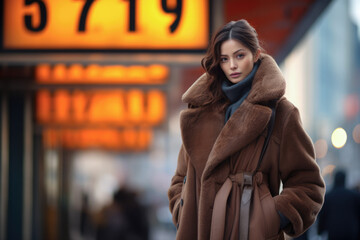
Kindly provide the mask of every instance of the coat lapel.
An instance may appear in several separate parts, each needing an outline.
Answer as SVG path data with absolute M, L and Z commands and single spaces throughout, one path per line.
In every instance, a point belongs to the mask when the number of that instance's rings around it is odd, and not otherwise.
M 253 141 L 264 131 L 270 119 L 271 113 L 271 109 L 268 107 L 249 103 L 246 99 L 239 108 L 235 111 L 233 115 L 228 121 L 219 134 L 215 142 L 211 151 L 203 173 L 203 180 L 209 177 L 218 164 L 236 152 L 240 150 Z
M 225 114 L 223 112 L 215 111 L 209 109 L 205 111 L 199 108 L 193 109 L 188 109 L 181 112 L 180 117 L 182 137 L 183 143 L 192 163 L 197 171 L 197 175 L 201 176 L 209 155 L 219 134 L 223 128 L 224 124 L 224 118 Z

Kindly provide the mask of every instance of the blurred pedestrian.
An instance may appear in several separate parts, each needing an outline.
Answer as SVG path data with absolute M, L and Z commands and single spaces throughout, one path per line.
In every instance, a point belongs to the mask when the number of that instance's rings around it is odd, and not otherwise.
M 172 179 L 168 194 L 173 221 L 178 230 L 177 239 L 219 240 L 226 239 L 248 239 L 253 240 L 274 239 L 284 239 L 284 232 L 292 236 L 297 236 L 304 232 L 314 222 L 323 202 L 325 187 L 319 168 L 315 160 L 313 144 L 302 126 L 298 109 L 284 97 L 285 81 L 278 66 L 272 57 L 262 52 L 256 31 L 245 19 L 228 23 L 213 36 L 207 53 L 201 62 L 205 72 L 183 95 L 182 99 L 189 107 L 182 112 L 180 121 L 183 144 L 180 150 L 176 172 Z M 279 195 L 280 181 L 283 181 L 283 191 Z
M 113 196 L 113 202 L 103 208 L 97 218 L 97 227 L 96 240 L 147 240 L 149 232 L 146 209 L 139 203 L 134 192 L 124 188 L 123 188 L 116 191 Z
M 81 197 L 81 201 L 80 220 L 80 232 L 81 236 L 85 239 L 93 233 L 93 226 L 91 217 L 91 213 L 89 203 L 89 196 L 87 192 L 83 192 Z
M 322 235 L 325 231 L 328 236 L 328 240 L 360 240 L 360 194 L 354 190 L 350 190 L 345 187 L 346 177 L 346 173 L 340 169 L 335 175 L 333 189 L 325 195 L 325 201 L 322 209 L 320 212 L 318 220 L 318 233 Z

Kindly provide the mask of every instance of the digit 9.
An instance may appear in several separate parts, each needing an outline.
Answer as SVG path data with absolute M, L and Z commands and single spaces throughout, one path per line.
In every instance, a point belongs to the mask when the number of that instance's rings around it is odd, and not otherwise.
M 182 12 L 182 0 L 176 0 L 176 6 L 173 8 L 169 8 L 167 4 L 167 0 L 161 0 L 161 3 L 163 11 L 167 13 L 175 13 L 176 15 L 176 17 L 174 21 L 170 26 L 170 29 L 171 33 L 175 32 L 179 24 Z

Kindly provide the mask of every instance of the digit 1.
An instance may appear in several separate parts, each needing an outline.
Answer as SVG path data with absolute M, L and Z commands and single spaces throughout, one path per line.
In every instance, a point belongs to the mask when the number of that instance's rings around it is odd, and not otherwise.
M 129 1 L 129 31 L 132 32 L 136 31 L 136 0 L 123 0 L 125 1 Z
M 170 29 L 171 33 L 175 32 L 179 24 L 182 12 L 182 0 L 176 0 L 177 3 L 175 8 L 169 8 L 167 5 L 167 0 L 161 0 L 162 9 L 167 13 L 174 13 L 176 14 L 176 18 L 174 22 L 170 25 Z
M 37 3 L 39 7 L 40 13 L 40 21 L 39 25 L 34 27 L 32 23 L 32 15 L 25 15 L 24 17 L 25 25 L 27 29 L 33 32 L 38 32 L 42 31 L 45 27 L 47 22 L 47 13 L 45 3 L 40 0 L 25 0 L 25 6 L 28 6 L 34 3 Z
M 79 32 L 84 32 L 86 28 L 86 20 L 88 13 L 89 10 L 91 6 L 94 1 L 95 0 L 86 0 L 86 3 L 85 3 L 81 13 L 78 29 Z

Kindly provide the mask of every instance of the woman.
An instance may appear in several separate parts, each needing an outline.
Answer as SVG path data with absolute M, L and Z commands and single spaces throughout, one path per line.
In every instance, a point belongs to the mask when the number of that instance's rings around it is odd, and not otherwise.
M 253 240 L 268 239 L 284 239 L 284 232 L 292 236 L 297 236 L 304 232 L 314 222 L 323 203 L 325 186 L 314 158 L 314 150 L 311 140 L 302 127 L 298 110 L 283 96 L 285 91 L 285 81 L 275 61 L 268 55 L 262 53 L 255 29 L 245 20 L 228 23 L 214 35 L 206 55 L 202 61 L 202 65 L 206 72 L 187 91 L 181 99 L 190 106 L 180 114 L 183 145 L 180 150 L 177 167 L 168 194 L 173 221 L 177 228 L 177 239 L 249 239 Z M 257 170 L 257 167 L 269 128 L 272 129 L 265 154 Z M 283 191 L 279 194 L 280 182 L 283 182 Z M 276 120 L 270 121 L 273 112 Z M 254 192 L 248 191 L 250 187 Z

